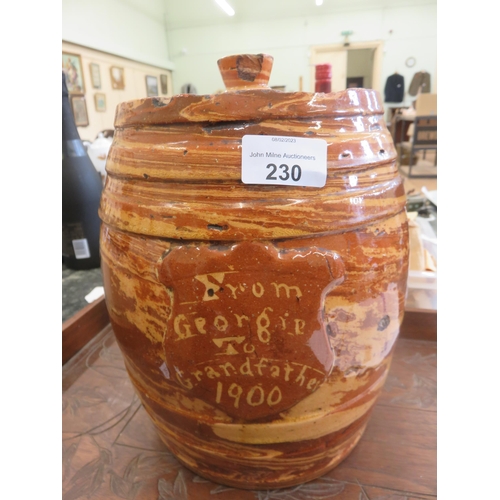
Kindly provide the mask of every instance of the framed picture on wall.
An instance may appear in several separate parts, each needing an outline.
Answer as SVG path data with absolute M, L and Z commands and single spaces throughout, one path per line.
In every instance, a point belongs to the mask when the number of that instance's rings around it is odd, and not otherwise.
M 164 94 L 168 94 L 168 76 L 165 74 L 161 74 L 160 77 L 161 93 Z
M 92 84 L 93 88 L 98 89 L 102 88 L 101 87 L 101 83 L 100 68 L 98 64 L 94 63 L 90 63 L 90 72 Z
M 94 97 L 95 103 L 96 111 L 101 112 L 105 112 L 106 110 L 106 97 L 104 93 L 95 93 Z
M 62 55 L 62 69 L 65 74 L 67 87 L 70 94 L 81 94 L 85 93 L 85 89 L 82 65 L 80 56 L 81 55 L 63 52 Z
M 112 85 L 112 88 L 120 90 L 125 88 L 124 73 L 124 69 L 120 67 L 119 67 L 114 66 L 110 67 L 110 73 Z
M 88 126 L 89 124 L 87 109 L 86 103 L 85 96 L 81 95 L 71 95 L 71 104 L 73 113 L 75 120 L 76 125 L 81 127 Z
M 154 96 L 158 96 L 158 81 L 157 77 L 153 76 L 146 76 L 146 82 L 147 96 L 149 97 Z

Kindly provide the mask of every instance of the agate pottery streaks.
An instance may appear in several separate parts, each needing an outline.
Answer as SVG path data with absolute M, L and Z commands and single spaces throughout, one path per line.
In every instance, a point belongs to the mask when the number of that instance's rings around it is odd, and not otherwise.
M 266 87 L 273 59 L 265 55 L 237 55 L 220 60 L 218 65 L 229 91 L 216 95 L 182 95 L 125 102 L 117 107 L 114 140 L 107 159 L 107 178 L 101 201 L 101 259 L 108 310 L 131 380 L 164 442 L 185 466 L 213 481 L 242 488 L 263 489 L 292 486 L 319 477 L 342 461 L 359 441 L 385 379 L 403 315 L 408 265 L 408 234 L 403 183 L 397 172 L 395 147 L 383 119 L 381 99 L 373 89 L 351 89 L 333 94 L 277 92 Z M 320 138 L 327 141 L 327 182 L 323 188 L 242 184 L 241 179 L 242 137 L 246 134 Z

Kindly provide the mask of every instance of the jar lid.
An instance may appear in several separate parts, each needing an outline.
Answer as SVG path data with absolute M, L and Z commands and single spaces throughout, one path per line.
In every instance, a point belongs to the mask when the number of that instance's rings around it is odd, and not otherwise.
M 172 97 L 152 97 L 125 102 L 118 105 L 114 124 L 116 128 L 128 127 L 140 125 L 160 125 L 169 123 L 239 121 L 274 119 L 311 118 L 326 116 L 339 116 L 383 114 L 383 105 L 378 93 L 371 89 L 352 89 L 331 93 L 287 92 L 271 89 L 268 85 L 274 57 L 264 54 L 244 54 L 225 57 L 217 62 L 227 90 L 223 93 L 211 95 L 178 94 Z
M 108 174 L 100 211 L 103 222 L 117 229 L 134 233 L 170 239 L 233 241 L 252 239 L 277 239 L 350 230 L 404 211 L 406 200 L 396 161 L 397 155 L 391 136 L 384 122 L 382 102 L 377 91 L 370 89 L 349 89 L 334 93 L 285 92 L 269 88 L 268 84 L 273 58 L 267 54 L 230 56 L 217 61 L 228 91 L 213 95 L 182 94 L 169 98 L 154 97 L 122 103 L 118 107 L 115 120 L 116 132 L 105 165 Z M 292 136 L 325 140 L 327 149 L 325 187 L 244 183 L 242 179 L 243 138 L 247 135 Z

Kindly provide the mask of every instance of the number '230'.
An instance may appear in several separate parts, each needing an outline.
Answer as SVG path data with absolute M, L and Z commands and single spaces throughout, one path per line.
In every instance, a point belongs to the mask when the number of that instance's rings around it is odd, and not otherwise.
M 272 169 L 266 177 L 267 180 L 279 180 L 275 175 L 279 168 L 281 170 L 281 174 L 278 176 L 282 181 L 286 181 L 290 178 L 296 182 L 300 180 L 301 176 L 301 167 L 298 165 L 293 165 L 290 172 L 289 166 L 285 164 L 282 164 L 278 167 L 274 164 L 271 163 L 266 166 L 267 169 Z

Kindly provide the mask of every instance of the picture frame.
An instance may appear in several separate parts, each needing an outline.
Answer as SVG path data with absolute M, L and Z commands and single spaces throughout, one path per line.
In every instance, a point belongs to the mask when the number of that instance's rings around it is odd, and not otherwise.
M 105 112 L 106 110 L 106 95 L 103 93 L 95 93 L 94 98 L 96 111 L 99 112 Z
M 94 63 L 89 64 L 91 80 L 93 88 L 97 89 L 101 89 L 101 83 L 100 68 L 98 64 Z
M 75 124 L 79 127 L 84 127 L 89 125 L 87 109 L 85 97 L 84 95 L 73 95 L 70 97 L 71 101 L 71 106 L 75 120 Z
M 111 78 L 112 88 L 117 90 L 121 90 L 125 89 L 124 69 L 122 67 L 112 66 L 110 68 L 110 74 Z
M 85 94 L 85 87 L 82 64 L 80 55 L 66 52 L 62 52 L 62 69 L 66 78 L 66 82 L 69 94 Z
M 148 76 L 148 74 L 145 78 L 146 80 L 146 84 L 147 96 L 150 97 L 154 96 L 158 96 L 158 80 L 156 76 Z
M 161 93 L 164 94 L 168 94 L 168 76 L 165 74 L 161 74 L 160 77 L 160 81 Z

